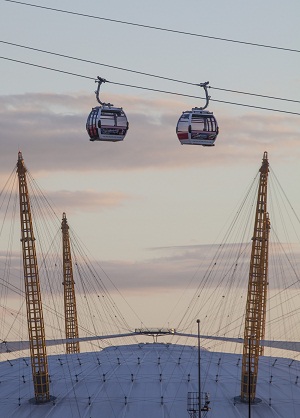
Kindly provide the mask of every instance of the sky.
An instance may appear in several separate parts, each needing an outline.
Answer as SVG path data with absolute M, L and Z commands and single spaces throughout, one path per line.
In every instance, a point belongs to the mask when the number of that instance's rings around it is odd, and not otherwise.
M 300 104 L 226 92 L 216 88 L 227 89 L 289 99 L 297 101 L 300 95 L 300 52 L 299 1 L 291 0 L 288 7 L 281 1 L 220 1 L 207 2 L 191 0 L 187 5 L 177 0 L 143 2 L 135 0 L 107 2 L 89 1 L 37 1 L 32 4 L 65 10 L 76 13 L 220 38 L 298 50 L 294 52 L 150 29 L 34 7 L 0 0 L 0 57 L 1 75 L 0 98 L 0 184 L 4 184 L 16 164 L 18 151 L 22 151 L 26 166 L 54 206 L 58 216 L 66 211 L 69 223 L 89 249 L 94 258 L 107 268 L 106 272 L 118 285 L 140 316 L 166 320 L 184 289 L 196 272 L 204 246 L 217 243 L 222 229 L 259 169 L 264 151 L 268 151 L 270 162 L 297 214 L 300 209 L 298 178 L 300 174 L 300 115 L 265 110 L 226 103 L 222 101 L 300 113 Z M 204 92 L 197 87 L 55 56 L 10 45 L 7 42 L 109 65 L 195 83 L 209 81 L 211 100 L 209 107 L 218 120 L 220 131 L 215 147 L 181 146 L 174 131 L 181 112 L 204 104 Z M 100 76 L 110 81 L 101 87 L 101 98 L 123 108 L 129 120 L 129 131 L 123 143 L 108 143 L 90 142 L 85 129 L 87 116 L 96 103 L 94 78 Z M 197 99 L 121 86 L 113 83 L 119 83 L 196 96 Z M 77 76 L 35 67 L 7 60 L 3 57 L 81 75 Z M 182 286 L 178 285 L 178 271 L 182 272 Z M 153 303 L 160 307 L 154 316 Z

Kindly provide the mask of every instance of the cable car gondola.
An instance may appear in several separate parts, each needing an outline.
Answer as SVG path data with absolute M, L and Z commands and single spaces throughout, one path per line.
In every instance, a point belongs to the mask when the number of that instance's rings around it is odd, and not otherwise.
M 207 86 L 210 82 L 200 83 L 200 87 L 204 88 L 206 95 L 206 105 L 201 108 L 194 108 L 190 111 L 184 111 L 178 121 L 176 129 L 177 136 L 182 145 L 188 144 L 191 145 L 214 146 L 215 141 L 219 131 L 217 122 L 212 112 L 205 110 L 209 103 L 210 95 L 208 97 Z
M 90 113 L 87 120 L 86 127 L 88 133 L 91 141 L 104 141 L 115 142 L 123 140 L 127 133 L 129 124 L 125 113 L 122 108 L 115 107 L 110 103 L 104 103 L 100 101 L 99 95 L 101 83 L 106 82 L 106 80 L 97 76 L 98 87 L 96 92 L 96 97 L 98 102 L 101 106 L 94 107 Z

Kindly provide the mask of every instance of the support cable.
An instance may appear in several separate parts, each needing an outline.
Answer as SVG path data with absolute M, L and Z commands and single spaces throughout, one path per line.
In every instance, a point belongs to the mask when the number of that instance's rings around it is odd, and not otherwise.
M 284 51 L 289 52 L 293 52 L 300 53 L 300 50 L 291 48 L 281 47 L 265 44 L 244 41 L 227 38 L 206 35 L 172 29 L 165 28 L 161 27 L 148 25 L 125 21 L 98 16 L 80 13 L 62 9 L 54 8 L 13 0 L 4 0 L 4 1 L 37 8 L 41 9 L 63 13 L 87 18 L 101 20 L 109 22 L 116 23 L 138 27 L 148 29 L 178 34 L 215 40 L 258 47 L 266 48 Z
M 2 59 L 27 65 L 35 67 L 49 70 L 65 74 L 83 78 L 88 79 L 95 80 L 95 77 L 91 77 L 76 73 L 66 71 L 50 67 L 40 65 L 27 62 L 6 57 L 0 56 L 0 59 Z M 173 95 L 190 98 L 203 99 L 198 96 L 190 95 L 174 92 L 162 90 L 140 86 L 122 83 L 105 80 L 112 84 L 121 86 L 128 87 L 150 91 Z M 210 101 L 244 107 L 270 111 L 279 113 L 290 114 L 300 116 L 300 113 L 270 108 L 259 106 L 251 105 L 240 103 L 214 99 L 210 99 Z
M 179 83 L 194 86 L 199 86 L 199 83 L 194 83 L 186 81 L 154 74 L 131 69 L 112 65 L 90 60 L 59 53 L 54 52 L 19 44 L 6 41 L 0 40 L 0 43 L 25 49 L 60 57 L 82 62 L 103 66 L 109 68 L 115 69 L 132 73 L 146 76 Z M 270 99 L 290 102 L 295 103 L 300 103 L 300 101 L 298 100 L 291 99 L 272 96 L 260 94 L 241 91 L 231 89 L 219 88 L 221 87 L 208 86 L 208 88 L 221 91 L 258 97 Z

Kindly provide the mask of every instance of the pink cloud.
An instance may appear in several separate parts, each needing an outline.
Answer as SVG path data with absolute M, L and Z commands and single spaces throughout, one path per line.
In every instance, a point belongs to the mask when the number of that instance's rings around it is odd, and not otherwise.
M 49 193 L 47 193 L 47 197 L 53 201 L 56 207 L 63 207 L 68 213 L 72 212 L 87 211 L 87 212 L 102 211 L 106 209 L 110 209 L 121 205 L 132 197 L 121 192 L 98 192 L 90 190 L 79 191 L 81 190 L 75 191 L 62 190 Z
M 28 94 L 17 96 L 0 96 L 1 149 L 3 163 L 0 168 L 6 172 L 10 170 L 19 149 L 21 149 L 28 166 L 33 166 L 36 171 L 68 170 L 85 171 L 122 170 L 163 169 L 198 166 L 224 166 L 257 160 L 257 155 L 262 155 L 265 150 L 271 152 L 273 161 L 278 158 L 282 161 L 299 158 L 300 150 L 299 144 L 300 131 L 297 116 L 284 116 L 263 112 L 240 115 L 214 111 L 219 121 L 220 131 L 216 146 L 212 148 L 181 146 L 175 132 L 176 123 L 182 111 L 189 108 L 179 100 L 151 100 L 139 97 L 115 96 L 109 97 L 115 104 L 124 105 L 130 124 L 130 129 L 123 143 L 90 143 L 85 128 L 86 119 L 91 107 L 96 105 L 95 98 L 91 95 Z

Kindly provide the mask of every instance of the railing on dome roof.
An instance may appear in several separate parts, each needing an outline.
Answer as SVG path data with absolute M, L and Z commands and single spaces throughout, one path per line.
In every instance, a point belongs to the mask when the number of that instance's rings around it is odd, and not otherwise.
M 157 337 L 163 335 L 174 335 L 176 332 L 177 331 L 173 328 L 136 328 L 135 330 L 135 334 L 140 334 L 144 335 L 153 336 L 153 337 L 156 343 L 157 341 Z
M 205 392 L 201 392 L 201 396 L 200 403 L 199 402 L 199 393 L 197 392 L 188 392 L 187 406 L 187 410 L 191 418 L 205 417 L 207 412 L 210 410 L 209 403 L 210 405 L 209 394 L 210 393 Z M 202 416 L 201 412 L 205 413 Z M 200 405 L 200 412 L 199 409 L 199 403 Z
M 209 392 L 201 392 L 201 366 L 200 361 L 201 363 L 200 346 L 200 321 L 198 318 L 196 322 L 197 322 L 198 336 L 197 334 L 198 342 L 198 392 L 188 392 L 187 405 L 187 410 L 191 418 L 204 418 L 207 414 L 210 409 L 209 405 L 210 403 L 209 396 Z

